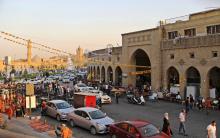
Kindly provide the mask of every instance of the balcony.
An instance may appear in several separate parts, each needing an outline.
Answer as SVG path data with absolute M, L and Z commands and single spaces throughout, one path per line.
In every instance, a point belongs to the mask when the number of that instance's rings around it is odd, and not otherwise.
M 220 46 L 220 34 L 215 34 L 213 35 L 198 36 L 192 37 L 184 37 L 178 38 L 171 40 L 163 40 L 162 43 L 162 47 L 161 45 L 162 50 L 175 49 L 191 48 L 206 47 L 211 46 L 209 47 L 214 46 Z

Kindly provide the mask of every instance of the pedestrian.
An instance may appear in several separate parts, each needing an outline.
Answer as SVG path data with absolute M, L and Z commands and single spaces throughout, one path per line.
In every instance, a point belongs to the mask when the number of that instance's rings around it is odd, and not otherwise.
M 183 133 L 184 136 L 188 136 L 186 133 L 185 125 L 186 117 L 186 111 L 184 109 L 180 112 L 179 117 L 180 124 L 179 127 L 179 134 L 182 134 L 181 132 L 183 129 Z
M 212 121 L 210 125 L 208 125 L 207 130 L 207 138 L 217 138 L 216 131 L 216 121 Z
M 192 110 L 194 103 L 194 99 L 192 95 L 190 93 L 190 99 L 189 97 L 190 105 L 190 109 Z
M 189 107 L 190 101 L 188 96 L 187 99 L 185 101 L 185 110 L 187 114 L 189 111 Z
M 11 118 L 12 118 L 14 113 L 13 110 L 12 106 L 10 105 L 8 109 L 7 115 L 8 113 L 8 119 L 11 120 Z
M 46 105 L 46 101 L 44 99 L 41 104 L 41 113 L 42 115 L 46 115 L 47 108 Z
M 72 130 L 71 130 L 64 124 L 62 124 L 61 131 L 61 138 L 72 138 Z
M 119 93 L 117 91 L 115 95 L 116 100 L 116 104 L 119 104 Z
M 164 116 L 163 122 L 163 126 L 162 131 L 168 135 L 168 136 L 172 136 L 173 134 L 171 128 L 170 129 L 169 117 L 168 113 L 165 113 Z
M 209 110 L 210 110 L 212 106 L 212 102 L 210 98 L 211 97 L 207 97 L 207 98 L 205 102 L 206 112 L 207 116 L 209 114 Z

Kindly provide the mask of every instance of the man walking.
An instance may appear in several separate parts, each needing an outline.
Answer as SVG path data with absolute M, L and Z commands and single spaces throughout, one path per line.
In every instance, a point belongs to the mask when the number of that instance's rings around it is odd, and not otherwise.
M 216 121 L 212 121 L 210 125 L 208 125 L 207 130 L 207 138 L 217 138 L 216 133 Z
M 184 109 L 180 112 L 179 117 L 180 124 L 179 129 L 179 134 L 182 134 L 181 131 L 183 130 L 183 135 L 185 136 L 189 136 L 186 134 L 185 125 L 186 117 L 186 113 Z

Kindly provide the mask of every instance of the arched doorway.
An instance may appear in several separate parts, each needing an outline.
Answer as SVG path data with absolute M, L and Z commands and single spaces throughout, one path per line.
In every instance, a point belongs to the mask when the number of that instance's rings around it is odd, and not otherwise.
M 113 82 L 113 71 L 111 66 L 109 66 L 107 70 L 107 81 L 111 83 Z
M 101 81 L 104 82 L 105 82 L 105 70 L 104 66 L 102 66 L 101 71 Z
M 96 70 L 95 65 L 93 69 L 94 75 L 93 76 L 93 80 L 96 80 L 97 76 L 96 75 Z
M 120 67 L 118 65 L 115 70 L 115 84 L 119 86 L 123 85 L 122 84 L 122 71 Z
M 97 80 L 101 81 L 100 80 L 100 69 L 98 65 L 97 70 Z
M 212 68 L 209 72 L 209 86 L 210 92 L 212 91 L 216 92 L 215 93 L 216 98 L 219 98 L 220 96 L 220 68 L 216 67 Z M 210 93 L 208 93 L 212 95 L 214 94 Z
M 167 77 L 168 85 L 168 89 L 173 86 L 175 86 L 179 85 L 179 74 L 176 68 L 174 67 L 170 67 L 167 71 Z
M 131 64 L 136 65 L 135 69 L 133 70 L 137 73 L 135 73 L 136 79 L 136 86 L 139 87 L 143 87 L 144 85 L 151 86 L 151 75 L 150 70 L 151 72 L 150 68 L 151 64 L 149 57 L 145 51 L 141 49 L 137 49 L 139 50 L 136 50 L 133 54 L 131 58 Z M 142 66 L 146 66 L 147 67 L 142 67 Z M 142 71 L 146 71 L 145 73 Z
M 200 95 L 200 85 L 201 79 L 199 71 L 194 67 L 191 67 L 187 69 L 186 74 L 186 82 L 187 84 L 186 93 L 185 97 L 189 97 L 190 94 L 192 94 L 194 98 L 199 97 Z

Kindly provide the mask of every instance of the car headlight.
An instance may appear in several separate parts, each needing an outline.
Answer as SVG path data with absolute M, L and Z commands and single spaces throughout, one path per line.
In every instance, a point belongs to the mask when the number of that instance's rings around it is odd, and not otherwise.
M 107 127 L 105 125 L 97 123 L 98 128 L 101 129 L 105 129 Z

